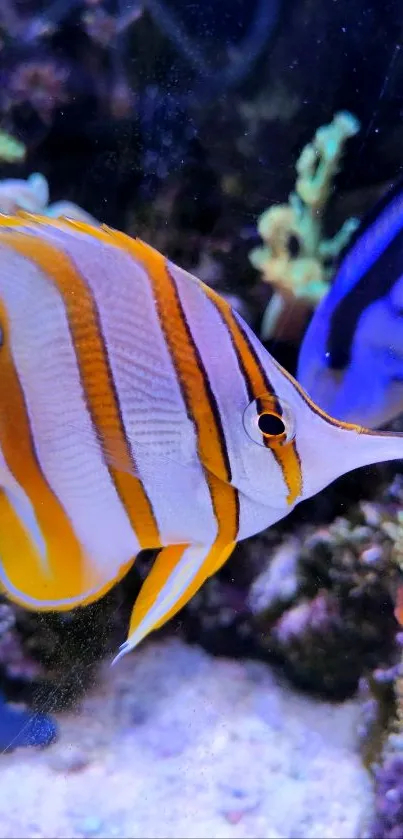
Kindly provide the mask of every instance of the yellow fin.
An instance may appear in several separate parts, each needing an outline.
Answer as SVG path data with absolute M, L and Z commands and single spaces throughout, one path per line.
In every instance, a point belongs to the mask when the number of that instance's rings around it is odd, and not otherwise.
M 134 605 L 129 626 L 128 640 L 123 644 L 113 662 L 114 663 L 127 652 L 134 648 L 151 632 L 159 628 L 177 613 L 199 589 L 208 577 L 215 573 L 229 557 L 235 547 L 235 543 L 223 545 L 217 541 L 212 547 L 197 545 L 179 545 L 167 546 L 160 551 Z

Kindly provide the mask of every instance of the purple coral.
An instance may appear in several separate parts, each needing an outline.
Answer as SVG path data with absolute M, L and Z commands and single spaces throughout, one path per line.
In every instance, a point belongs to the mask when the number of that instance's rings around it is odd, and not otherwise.
M 10 76 L 8 94 L 14 105 L 29 104 L 38 114 L 44 123 L 50 125 L 54 112 L 69 101 L 69 95 L 67 89 L 69 70 L 52 59 L 47 60 L 33 60 L 17 65 Z
M 327 592 L 321 591 L 313 600 L 299 602 L 283 614 L 274 627 L 272 635 L 281 646 L 287 645 L 308 631 L 313 633 L 330 631 L 331 628 L 336 629 L 341 627 L 342 621 L 337 603 Z
M 383 765 L 376 770 L 375 777 L 375 812 L 374 819 L 369 832 L 369 839 L 400 839 L 403 835 L 403 756 L 395 755 L 388 758 Z

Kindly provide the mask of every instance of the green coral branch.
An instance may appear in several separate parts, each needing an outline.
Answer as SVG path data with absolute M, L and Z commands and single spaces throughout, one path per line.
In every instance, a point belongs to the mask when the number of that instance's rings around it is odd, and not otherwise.
M 348 112 L 341 112 L 337 114 L 329 125 L 320 127 L 316 132 L 313 142 L 307 145 L 302 152 L 296 166 L 297 173 L 296 190 L 302 201 L 314 211 L 322 211 L 327 202 L 331 185 L 338 170 L 340 160 L 346 140 L 355 135 L 360 130 L 360 125 L 357 119 Z
M 18 162 L 24 159 L 26 155 L 26 146 L 20 142 L 6 132 L 0 130 L 0 161 L 9 163 Z
M 283 292 L 291 292 L 293 296 L 316 304 L 327 291 L 331 273 L 327 262 L 336 258 L 346 244 L 359 223 L 357 219 L 348 219 L 337 234 L 331 239 L 323 239 L 323 215 L 340 162 L 346 140 L 359 132 L 360 125 L 357 119 L 347 111 L 336 114 L 331 123 L 318 129 L 312 142 L 304 148 L 296 164 L 297 176 L 295 190 L 289 197 L 288 204 L 274 206 L 265 211 L 258 220 L 258 231 L 264 244 L 250 252 L 249 258 L 252 264 L 262 272 L 263 279 L 274 286 L 277 291 L 269 305 L 274 310 L 264 315 L 264 338 L 268 337 L 273 332 L 281 310 L 280 300 Z

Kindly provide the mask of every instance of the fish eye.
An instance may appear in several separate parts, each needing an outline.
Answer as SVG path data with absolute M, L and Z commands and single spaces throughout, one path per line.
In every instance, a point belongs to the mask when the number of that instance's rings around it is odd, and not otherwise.
M 285 402 L 269 394 L 264 395 L 250 403 L 244 413 L 243 422 L 246 432 L 252 441 L 262 446 L 284 446 L 295 438 L 295 426 L 292 411 Z
M 286 430 L 284 422 L 280 415 L 266 411 L 258 415 L 258 426 L 264 437 L 269 437 L 269 438 L 282 436 Z

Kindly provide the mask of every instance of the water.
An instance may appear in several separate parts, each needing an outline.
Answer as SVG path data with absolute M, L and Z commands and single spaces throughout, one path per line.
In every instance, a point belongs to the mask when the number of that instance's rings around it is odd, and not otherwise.
M 15 733 L 16 716 L 4 702 L 4 725 L 19 748 L 4 751 L 0 768 L 0 836 L 211 836 L 398 836 L 403 834 L 400 740 L 401 719 L 402 461 L 358 468 L 305 501 L 333 477 L 371 459 L 350 457 L 348 443 L 323 443 L 316 413 L 306 422 L 275 370 L 265 371 L 279 399 L 264 408 L 271 424 L 258 425 L 255 407 L 267 394 L 250 392 L 241 412 L 228 353 L 230 344 L 218 316 L 203 326 L 207 302 L 192 296 L 185 307 L 202 359 L 209 358 L 207 381 L 189 360 L 189 331 L 155 277 L 153 291 L 165 338 L 150 313 L 149 286 L 128 282 L 124 261 L 114 273 L 110 255 L 89 243 L 73 253 L 73 270 L 67 274 L 55 250 L 34 271 L 31 251 L 10 258 L 0 225 L 0 300 L 2 407 L 0 414 L 0 580 L 10 596 L 23 591 L 0 622 L 1 697 L 22 707 L 21 732 Z M 99 229 L 101 223 L 145 241 L 227 299 L 277 361 L 301 382 L 318 406 L 340 420 L 397 432 L 403 430 L 403 324 L 402 319 L 403 203 L 401 199 L 403 62 L 399 3 L 361 0 L 316 4 L 306 0 L 181 0 L 2 0 L 0 14 L 0 211 L 13 216 L 21 210 L 55 219 L 66 216 Z M 228 542 L 253 533 L 164 627 L 110 671 L 109 661 L 126 638 L 132 606 L 156 558 L 151 550 L 128 569 L 137 549 L 191 543 L 179 582 L 168 581 L 173 601 L 199 558 L 198 546 L 213 543 L 222 484 L 211 489 L 217 477 L 229 487 L 219 520 L 229 533 L 233 510 L 228 494 L 240 490 L 240 522 Z M 270 474 L 270 516 L 265 515 L 265 466 L 246 446 L 285 432 L 292 462 L 278 448 Z M 44 749 L 23 749 L 27 712 L 57 720 L 58 742 Z M 230 475 L 204 442 L 221 411 L 221 431 L 229 451 Z M 302 501 L 289 514 L 284 497 L 295 492 Z M 332 454 L 338 467 L 313 480 Z M 142 493 L 140 482 L 153 487 L 156 503 Z M 154 622 L 168 611 L 157 603 Z M 66 296 L 56 304 L 54 286 Z

